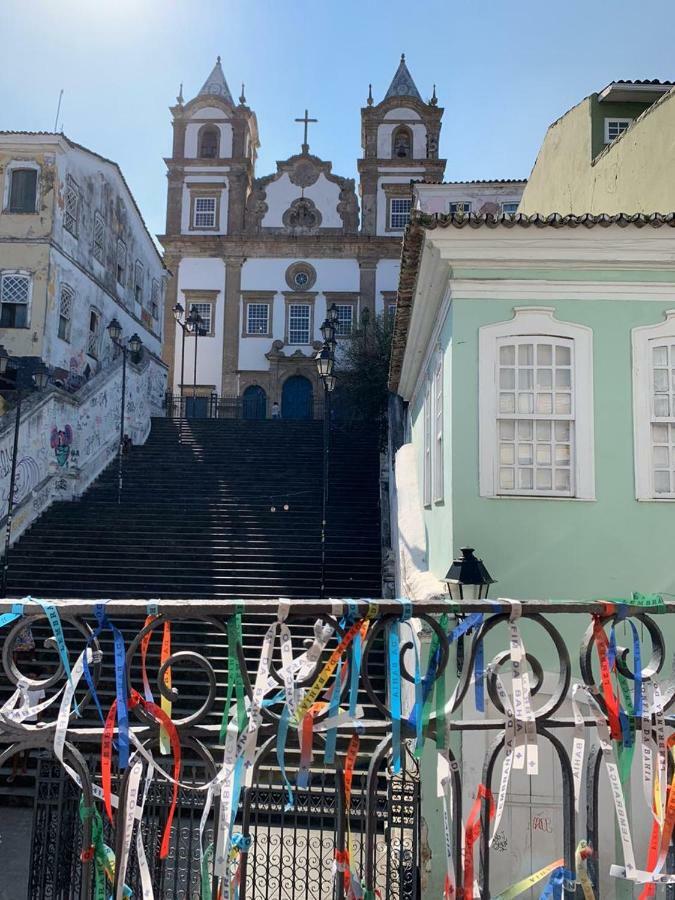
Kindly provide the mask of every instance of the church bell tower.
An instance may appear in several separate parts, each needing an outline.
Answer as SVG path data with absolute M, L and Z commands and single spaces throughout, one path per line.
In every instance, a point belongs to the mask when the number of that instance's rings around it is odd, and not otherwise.
M 409 219 L 411 200 L 410 181 L 418 180 L 442 181 L 446 162 L 438 157 L 439 139 L 443 110 L 438 104 L 434 89 L 431 99 L 427 102 L 423 101 L 402 55 L 399 66 L 382 101 L 374 104 L 371 85 L 366 107 L 361 109 L 363 157 L 358 161 L 362 215 L 362 232 L 367 235 L 400 237 Z

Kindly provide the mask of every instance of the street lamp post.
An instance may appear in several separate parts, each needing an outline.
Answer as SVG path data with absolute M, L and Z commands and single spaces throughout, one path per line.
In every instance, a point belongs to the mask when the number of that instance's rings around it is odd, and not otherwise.
M 490 585 L 495 583 L 482 560 L 474 556 L 474 549 L 469 547 L 461 547 L 461 557 L 454 559 L 444 579 L 448 587 L 448 592 L 452 600 L 460 605 L 464 601 L 483 600 L 487 598 Z M 460 676 L 464 666 L 464 637 L 460 636 L 457 642 L 457 671 Z
M 3 597 L 6 597 L 14 500 L 22 401 L 34 388 L 41 390 L 47 386 L 49 379 L 49 373 L 45 365 L 41 363 L 32 371 L 25 361 L 11 358 L 4 347 L 0 344 L 0 377 L 5 379 L 9 371 L 13 370 L 15 374 L 15 385 L 16 395 L 15 420 L 8 501 L 1 588 Z
M 191 332 L 191 323 L 188 318 L 184 319 L 184 308 L 180 303 L 176 303 L 172 308 L 175 321 L 182 329 L 181 354 L 180 387 L 179 414 L 179 418 L 183 418 L 184 371 L 185 359 L 185 340 L 186 332 Z
M 317 371 L 322 383 L 324 392 L 323 445 L 322 521 L 321 542 L 321 575 L 320 598 L 325 597 L 326 542 L 329 470 L 330 432 L 330 396 L 336 385 L 336 377 L 333 370 L 335 361 L 337 309 L 334 303 L 320 329 L 324 342 L 322 348 L 316 355 L 315 360 L 317 367 Z
M 122 340 L 122 327 L 117 319 L 113 318 L 109 324 L 107 329 L 113 345 L 122 353 L 122 383 L 120 425 L 120 437 L 118 451 L 118 504 L 121 504 L 121 499 L 123 483 L 123 476 L 122 457 L 124 452 L 125 422 L 126 376 L 127 354 L 131 353 L 134 357 L 141 351 L 142 345 L 141 339 L 136 332 L 126 343 Z
M 203 320 L 200 314 L 193 308 L 188 317 L 192 326 L 190 330 L 194 332 L 195 337 L 194 360 L 193 391 L 193 415 L 195 408 L 197 377 L 197 367 L 198 339 L 199 335 L 203 333 L 201 325 Z

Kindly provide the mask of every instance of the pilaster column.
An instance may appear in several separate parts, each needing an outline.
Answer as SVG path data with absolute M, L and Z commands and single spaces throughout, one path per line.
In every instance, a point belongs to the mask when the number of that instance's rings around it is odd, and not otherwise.
M 172 310 L 177 301 L 178 270 L 180 262 L 179 256 L 172 253 L 165 253 L 164 262 L 171 275 L 167 278 L 164 304 L 162 342 L 162 359 L 168 365 L 167 386 L 169 393 L 174 394 L 175 351 L 176 337 L 176 324 Z
M 359 260 L 360 276 L 360 289 L 361 311 L 368 309 L 371 314 L 371 320 L 375 313 L 375 298 L 376 278 L 377 260 L 369 259 L 364 260 Z
M 241 288 L 241 271 L 244 261 L 244 257 L 231 257 L 225 259 L 226 271 L 225 278 L 224 326 L 223 333 L 223 349 L 221 375 L 221 395 L 226 398 L 232 398 L 238 396 L 239 315 Z
M 243 167 L 233 165 L 229 173 L 228 178 L 229 187 L 228 194 L 228 234 L 241 234 L 244 230 L 244 224 L 247 184 L 247 173 Z
M 377 171 L 375 169 L 368 171 L 361 172 L 360 184 L 361 202 L 361 229 L 363 234 L 375 235 L 377 228 Z
M 182 195 L 183 183 L 183 173 L 181 168 L 170 168 L 168 174 L 167 200 L 166 231 L 166 235 L 177 235 L 181 233 Z

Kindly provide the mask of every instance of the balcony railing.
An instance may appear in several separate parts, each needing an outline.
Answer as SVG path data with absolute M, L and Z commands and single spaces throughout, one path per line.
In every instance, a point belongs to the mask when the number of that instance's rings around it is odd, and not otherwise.
M 197 845 L 186 851 L 196 897 L 280 897 L 423 896 L 419 840 L 418 792 L 402 780 L 392 792 L 386 783 L 410 772 L 425 740 L 438 747 L 448 858 L 432 862 L 443 871 L 448 897 L 517 896 L 530 888 L 556 896 L 598 897 L 609 872 L 609 896 L 620 896 L 620 886 L 637 886 L 652 897 L 656 885 L 675 886 L 671 849 L 675 811 L 675 781 L 670 760 L 675 682 L 661 677 L 668 657 L 662 625 L 674 622 L 675 604 L 637 594 L 626 602 L 451 602 L 446 598 L 415 604 L 397 600 L 200 602 L 196 601 L 25 601 L 1 603 L 5 699 L 0 714 L 0 765 L 24 748 L 51 751 L 81 796 L 81 858 L 77 897 L 120 896 L 124 879 L 153 895 L 172 857 L 177 867 L 182 830 L 171 823 L 185 805 L 200 809 Z M 553 775 L 561 784 L 557 853 L 507 892 L 490 877 L 515 773 L 529 774 L 532 794 L 544 794 Z M 284 816 L 292 808 L 295 816 L 290 888 L 260 855 L 261 847 L 283 842 Z M 493 733 L 477 783 L 465 783 L 473 761 L 457 758 L 454 734 Z M 144 845 L 150 831 L 135 824 L 157 800 L 157 785 L 163 790 L 163 822 L 154 847 Z M 18 652 L 27 625 L 45 643 L 39 651 L 40 679 Z M 618 841 L 603 859 L 601 818 L 610 808 L 616 816 Z M 326 865 L 326 840 L 335 865 L 311 885 L 310 871 Z M 629 789 L 631 768 L 641 767 L 644 797 Z M 102 835 L 111 834 L 117 863 L 112 871 Z M 575 679 L 569 651 L 576 630 L 579 668 Z M 381 873 L 382 845 L 396 876 Z M 649 829 L 638 828 L 633 812 L 640 804 Z M 514 853 L 527 835 L 509 834 Z M 178 649 L 181 634 L 189 632 L 189 649 Z M 558 775 L 546 768 L 545 756 L 554 758 Z M 116 805 L 113 833 L 105 821 Z M 267 810 L 266 830 L 259 825 L 262 806 Z M 219 647 L 226 648 L 226 663 L 221 665 Z M 311 862 L 312 839 L 319 848 Z M 328 775 L 335 791 L 326 794 Z

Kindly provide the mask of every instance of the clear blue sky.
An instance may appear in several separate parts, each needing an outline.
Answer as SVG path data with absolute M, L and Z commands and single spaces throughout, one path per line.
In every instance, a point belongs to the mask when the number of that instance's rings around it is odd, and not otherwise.
M 335 173 L 355 177 L 360 145 L 360 111 L 371 81 L 376 103 L 385 93 L 403 51 L 423 98 L 429 97 L 434 83 L 444 114 L 440 153 L 448 160 L 446 180 L 528 176 L 547 125 L 585 96 L 617 78 L 675 79 L 675 2 L 669 0 L 501 0 L 407 0 L 48 0 L 0 0 L 2 59 L 0 63 L 0 130 L 53 130 L 59 89 L 65 90 L 61 119 L 66 134 L 120 164 L 153 234 L 163 232 L 166 184 L 163 157 L 171 153 L 170 107 L 183 81 L 186 100 L 196 94 L 219 54 L 235 100 L 244 80 L 248 102 L 257 114 L 261 138 L 257 175 L 275 171 L 275 161 L 300 150 L 301 129 L 291 121 L 307 108 L 321 122 L 310 129 L 310 150 L 333 162 Z

